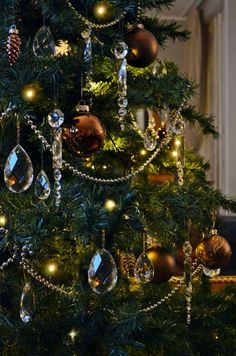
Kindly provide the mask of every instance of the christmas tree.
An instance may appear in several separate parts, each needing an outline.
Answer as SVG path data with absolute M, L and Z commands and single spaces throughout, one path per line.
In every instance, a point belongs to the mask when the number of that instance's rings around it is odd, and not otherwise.
M 0 326 L 0 349 L 2 355 L 230 355 L 236 354 L 235 308 L 236 300 L 233 286 L 213 294 L 208 276 L 216 275 L 231 257 L 231 250 L 227 241 L 216 231 L 219 210 L 236 212 L 236 202 L 215 189 L 205 176 L 210 165 L 188 149 L 184 143 L 184 123 L 199 124 L 203 134 L 217 136 L 213 116 L 200 113 L 189 102 L 195 93 L 196 84 L 180 73 L 174 63 L 158 60 L 158 47 L 165 47 L 167 39 L 186 41 L 191 35 L 174 22 L 164 22 L 157 16 L 148 17 L 154 10 L 158 13 L 174 4 L 173 0 L 148 0 L 144 1 L 108 0 L 103 1 L 89 0 L 33 0 L 2 0 L 0 6 L 1 25 L 0 30 L 1 52 L 0 62 L 1 156 L 0 247 L 1 251 Z M 140 108 L 150 115 L 144 119 L 144 131 L 137 124 L 137 112 Z

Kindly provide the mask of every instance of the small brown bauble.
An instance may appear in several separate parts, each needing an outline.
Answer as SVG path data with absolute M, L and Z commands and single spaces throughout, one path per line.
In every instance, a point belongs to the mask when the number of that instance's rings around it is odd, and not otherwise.
M 152 283 L 158 284 L 163 283 L 169 280 L 173 275 L 175 271 L 176 265 L 174 257 L 164 248 L 160 246 L 155 246 L 157 247 L 152 247 L 146 250 L 146 253 L 148 257 L 152 262 L 154 267 L 154 277 L 151 282 Z
M 70 128 L 66 126 L 63 130 L 63 138 L 66 142 L 68 146 L 71 150 L 79 155 L 88 156 L 93 154 L 99 151 L 102 147 L 104 143 L 106 136 L 106 131 L 100 120 L 95 116 L 87 112 L 79 115 L 74 118 L 74 125 Z
M 231 248 L 229 244 L 226 239 L 216 234 L 208 237 L 202 240 L 201 242 L 196 248 L 195 252 L 196 256 L 200 261 L 203 265 L 209 269 L 218 269 L 223 267 L 229 262 L 232 252 Z
M 154 35 L 150 32 L 144 29 L 143 25 L 139 25 L 133 28 L 128 34 L 125 40 L 129 48 L 129 52 L 127 56 L 127 61 L 129 65 L 139 68 L 143 68 L 149 65 L 156 59 L 158 52 L 158 43 Z

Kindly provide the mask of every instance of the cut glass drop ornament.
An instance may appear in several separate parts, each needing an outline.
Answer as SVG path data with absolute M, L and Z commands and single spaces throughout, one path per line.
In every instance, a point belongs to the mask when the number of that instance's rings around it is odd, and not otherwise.
M 35 195 L 36 195 L 38 199 L 43 200 L 47 199 L 49 197 L 51 190 L 49 179 L 44 170 L 41 170 L 38 175 L 35 181 L 35 187 L 34 185 Z
M 30 284 L 28 283 L 26 283 L 23 289 L 20 302 L 20 317 L 23 322 L 26 323 L 30 322 L 32 319 L 32 318 L 34 311 L 35 304 L 34 301 L 34 295 Z
M 30 158 L 24 149 L 18 144 L 17 144 L 10 154 L 7 160 L 4 170 L 4 178 L 7 188 L 11 191 L 15 193 L 21 193 L 27 190 L 31 186 L 33 179 L 33 168 L 32 163 Z
M 64 113 L 59 109 L 54 109 L 48 116 L 48 122 L 52 128 L 58 129 L 63 123 L 64 121 Z
M 157 144 L 157 140 L 156 139 L 149 129 L 147 129 L 144 133 L 143 140 L 144 146 L 147 151 L 152 151 L 156 148 Z
M 121 96 L 124 97 L 127 95 L 127 62 L 125 58 L 122 61 L 118 75 L 118 81 L 119 91 Z
M 117 59 L 123 59 L 127 56 L 128 52 L 128 47 L 126 43 L 122 41 L 119 41 L 115 47 L 114 49 L 114 53 Z
M 35 56 L 39 58 L 44 58 L 55 54 L 55 43 L 53 37 L 49 28 L 44 25 L 37 32 L 34 39 L 33 44 L 33 51 Z
M 91 260 L 88 272 L 88 281 L 90 286 L 92 290 L 98 294 L 104 294 L 112 290 L 115 286 L 117 282 L 118 274 L 116 265 L 114 260 L 111 254 L 105 249 L 102 249 L 97 251 Z
M 150 260 L 145 252 L 142 252 L 137 261 L 135 265 L 134 273 L 136 278 L 142 283 L 147 283 L 151 281 L 153 279 L 154 275 L 154 267 L 152 261 Z
M 62 155 L 62 130 L 60 127 L 58 130 L 54 132 L 54 140 L 52 145 L 53 161 L 53 168 L 56 169 L 61 169 L 62 167 L 62 160 L 63 162 Z

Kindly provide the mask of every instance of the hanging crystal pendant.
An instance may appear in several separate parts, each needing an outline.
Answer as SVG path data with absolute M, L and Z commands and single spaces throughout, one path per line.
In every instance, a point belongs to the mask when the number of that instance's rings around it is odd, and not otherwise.
M 98 294 L 104 294 L 112 290 L 115 286 L 117 282 L 118 274 L 116 265 L 114 260 L 111 254 L 107 250 L 103 248 L 103 249 L 97 251 L 91 260 L 88 272 L 88 281 L 92 290 Z
M 126 43 L 122 41 L 119 41 L 116 46 L 114 50 L 115 57 L 118 59 L 120 68 L 118 74 L 118 87 L 119 95 L 118 102 L 119 110 L 118 110 L 121 129 L 124 130 L 124 118 L 127 114 L 127 110 L 126 108 L 128 104 L 128 101 L 126 97 L 127 95 L 127 61 L 125 57 L 127 56 L 128 52 L 128 47 Z
M 28 283 L 26 283 L 23 289 L 20 302 L 20 317 L 23 322 L 26 323 L 30 322 L 32 319 L 33 314 L 34 310 L 34 304 L 35 306 L 34 299 L 34 295 L 30 284 Z
M 135 265 L 134 273 L 136 278 L 142 283 L 147 283 L 151 281 L 153 279 L 154 275 L 154 267 L 152 261 L 150 260 L 145 252 L 142 252 L 137 261 Z
M 34 185 L 35 195 L 36 195 L 38 199 L 43 200 L 47 199 L 49 196 L 51 191 L 49 179 L 44 170 L 41 170 L 38 175 L 35 181 L 35 187 Z
M 190 325 L 191 319 L 191 310 L 192 290 L 192 260 L 191 255 L 192 251 L 192 247 L 189 241 L 185 241 L 183 246 L 184 258 L 184 271 L 185 291 L 186 308 L 187 312 L 187 325 Z
M 4 178 L 7 188 L 11 191 L 15 193 L 20 193 L 25 191 L 31 186 L 33 179 L 33 168 L 32 163 L 30 158 L 24 149 L 18 144 L 11 152 L 7 160 L 4 170 Z
M 57 129 L 63 124 L 64 120 L 64 113 L 59 109 L 54 109 L 48 116 L 48 122 L 51 127 Z
M 116 45 L 114 49 L 114 53 L 116 58 L 119 59 L 123 59 L 127 56 L 128 52 L 128 48 L 127 44 L 123 41 L 119 41 Z
M 55 190 L 55 203 L 56 207 L 59 207 L 61 202 L 61 171 L 63 159 L 62 158 L 62 129 L 60 128 L 54 131 L 54 140 L 52 146 L 53 160 L 54 176 L 55 182 L 54 186 Z
M 55 43 L 53 37 L 49 28 L 44 25 L 37 32 L 34 39 L 33 44 L 33 51 L 35 56 L 39 58 L 44 58 L 55 54 Z
M 148 129 L 144 132 L 143 141 L 145 149 L 149 151 L 153 151 L 156 148 L 157 144 L 157 140 L 149 129 Z
M 86 41 L 84 50 L 83 55 L 83 61 L 85 72 L 91 72 L 92 70 L 92 44 L 91 37 L 89 37 Z
M 52 145 L 53 161 L 53 168 L 56 169 L 61 169 L 62 167 L 62 130 L 60 127 L 54 134 L 54 140 Z
M 120 93 L 123 97 L 127 95 L 127 62 L 125 58 L 122 61 L 118 75 L 118 83 L 119 91 Z M 119 102 L 118 103 L 119 105 Z
M 214 269 L 216 270 L 212 269 L 209 269 L 205 267 L 203 267 L 203 271 L 206 276 L 211 277 L 211 278 L 216 276 L 219 275 L 221 270 L 219 269 Z

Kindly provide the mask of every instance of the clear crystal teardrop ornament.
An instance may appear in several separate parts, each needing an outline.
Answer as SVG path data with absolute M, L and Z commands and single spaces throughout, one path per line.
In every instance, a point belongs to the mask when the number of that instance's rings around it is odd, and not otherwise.
M 44 58 L 55 54 L 55 43 L 51 32 L 48 27 L 47 28 L 44 24 L 37 32 L 34 39 L 33 44 L 33 51 L 35 56 L 39 58 Z
M 27 282 L 24 287 L 22 293 L 20 303 L 20 317 L 23 322 L 26 323 L 30 322 L 32 319 L 33 314 L 34 310 L 35 303 L 34 302 L 34 295 L 30 284 Z
M 154 275 L 154 267 L 152 261 L 150 260 L 145 252 L 142 252 L 136 262 L 134 272 L 136 278 L 142 283 L 147 283 L 151 281 L 153 279 Z
M 36 195 L 38 199 L 43 200 L 47 199 L 49 197 L 51 190 L 50 183 L 47 175 L 44 170 L 41 170 L 38 175 L 35 181 L 35 187 L 34 185 L 35 195 Z
M 123 41 L 119 41 L 116 45 L 114 49 L 114 53 L 117 59 L 123 59 L 127 56 L 128 52 L 128 48 L 127 44 Z
M 118 75 L 118 81 L 119 91 L 121 96 L 124 97 L 127 95 L 127 63 L 126 59 L 123 59 L 122 61 Z
M 98 294 L 104 294 L 112 290 L 115 286 L 117 282 L 118 274 L 116 265 L 114 260 L 111 254 L 107 250 L 103 248 L 103 249 L 97 251 L 91 260 L 88 272 L 88 281 L 90 286 L 92 290 Z
M 54 109 L 48 116 L 48 122 L 51 127 L 55 129 L 57 129 L 63 124 L 64 120 L 64 113 L 59 109 Z
M 31 186 L 33 179 L 33 168 L 32 163 L 30 158 L 24 149 L 18 144 L 11 152 L 7 159 L 4 170 L 4 178 L 7 188 L 11 191 L 15 193 L 21 193 L 27 190 Z
M 144 146 L 147 151 L 152 151 L 156 148 L 157 144 L 157 139 L 151 134 L 150 130 L 147 129 L 144 133 L 143 140 Z

